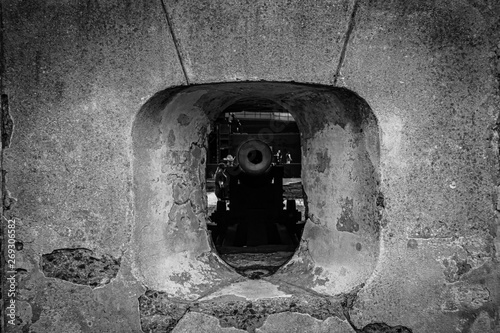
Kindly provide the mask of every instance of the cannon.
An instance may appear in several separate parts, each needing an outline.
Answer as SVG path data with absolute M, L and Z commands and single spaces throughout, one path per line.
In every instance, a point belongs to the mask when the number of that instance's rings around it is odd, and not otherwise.
M 256 247 L 264 245 L 278 245 L 284 247 L 289 246 L 296 247 L 301 231 L 297 224 L 301 219 L 301 213 L 296 209 L 295 200 L 287 200 L 285 208 L 283 202 L 283 179 L 284 171 L 283 166 L 272 163 L 272 151 L 268 144 L 258 139 L 251 139 L 243 143 L 238 147 L 236 157 L 237 165 L 226 168 L 226 173 L 229 177 L 229 190 L 226 198 L 218 201 L 216 211 L 209 217 L 215 226 L 211 227 L 212 235 L 216 246 L 235 247 Z M 231 235 L 227 232 L 231 228 Z

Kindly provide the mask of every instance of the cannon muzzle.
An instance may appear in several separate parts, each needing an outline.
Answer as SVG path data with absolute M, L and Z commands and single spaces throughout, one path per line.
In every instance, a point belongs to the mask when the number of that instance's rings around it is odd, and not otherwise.
M 264 173 L 268 170 L 271 165 L 272 161 L 272 152 L 270 147 L 264 142 L 260 140 L 256 139 L 251 139 L 241 144 L 238 150 L 237 155 L 240 168 L 247 174 L 255 175 L 259 175 Z

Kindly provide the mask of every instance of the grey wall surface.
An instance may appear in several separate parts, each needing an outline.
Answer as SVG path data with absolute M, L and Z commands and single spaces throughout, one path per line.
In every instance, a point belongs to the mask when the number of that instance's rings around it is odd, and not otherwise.
M 432 0 L 230 1 L 140 1 L 2 0 L 4 67 L 2 93 L 8 96 L 9 106 L 3 115 L 2 134 L 11 141 L 3 150 L 3 220 L 15 221 L 17 242 L 16 261 L 18 285 L 16 300 L 16 325 L 4 324 L 10 332 L 141 332 L 144 322 L 143 296 L 171 290 L 182 290 L 175 304 L 154 310 L 170 315 L 169 330 L 184 331 L 240 332 L 243 326 L 227 324 L 190 303 L 199 296 L 200 287 L 208 294 L 239 278 L 214 256 L 207 257 L 210 271 L 219 264 L 219 270 L 207 273 L 205 265 L 187 267 L 205 277 L 215 275 L 219 282 L 211 288 L 202 280 L 180 274 L 178 280 L 153 281 L 147 276 L 154 267 L 152 260 L 137 264 L 140 253 L 136 195 L 140 188 L 136 171 L 139 144 L 134 152 L 133 127 L 144 104 L 160 91 L 181 91 L 184 86 L 219 82 L 263 81 L 309 83 L 347 89 L 359 95 L 368 104 L 376 120 L 380 147 L 377 169 L 383 201 L 376 256 L 366 278 L 356 287 L 323 289 L 311 286 L 327 300 L 339 299 L 340 310 L 329 316 L 301 314 L 289 310 L 263 317 L 259 332 L 355 332 L 351 325 L 367 330 L 401 326 L 413 332 L 496 332 L 500 330 L 499 206 L 500 4 L 493 0 Z M 185 238 L 199 245 L 193 237 L 205 230 L 187 226 Z M 195 254 L 211 253 L 205 234 Z M 325 214 L 338 211 L 325 201 Z M 161 189 L 175 201 L 173 188 Z M 165 111 L 167 100 L 162 100 L 156 110 Z M 320 260 L 316 264 L 343 271 Z M 158 143 L 139 137 L 149 147 Z M 319 136 L 311 148 L 319 151 Z M 199 260 L 188 255 L 188 264 Z M 171 217 L 178 224 L 183 217 Z M 150 116 L 147 121 L 163 121 Z

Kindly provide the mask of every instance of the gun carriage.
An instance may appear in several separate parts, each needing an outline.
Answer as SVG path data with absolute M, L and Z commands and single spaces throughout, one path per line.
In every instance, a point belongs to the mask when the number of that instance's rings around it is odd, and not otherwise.
M 218 201 L 216 210 L 210 217 L 215 224 L 210 227 L 216 247 L 262 247 L 263 245 L 289 247 L 295 248 L 298 243 L 303 225 L 298 223 L 301 219 L 301 214 L 296 208 L 295 200 L 287 200 L 284 208 L 283 189 L 283 180 L 284 170 L 283 166 L 272 163 L 272 151 L 268 144 L 260 140 L 252 139 L 241 144 L 238 148 L 236 156 L 237 165 L 226 168 L 226 173 L 229 177 L 229 190 L 224 198 Z M 228 235 L 228 229 L 232 230 L 231 236 Z

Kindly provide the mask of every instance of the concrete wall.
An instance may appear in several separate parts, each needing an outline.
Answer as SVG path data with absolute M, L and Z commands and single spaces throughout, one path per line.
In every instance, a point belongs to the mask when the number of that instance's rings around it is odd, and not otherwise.
M 497 332 L 500 328 L 498 247 L 499 140 L 500 6 L 496 1 L 400 0 L 263 1 L 139 1 L 2 0 L 4 67 L 2 93 L 8 96 L 9 106 L 3 115 L 3 139 L 11 143 L 3 149 L 3 207 L 4 221 L 15 221 L 17 280 L 15 325 L 5 324 L 10 332 L 128 332 L 153 331 L 239 331 L 255 328 L 257 332 L 354 332 L 354 327 L 381 331 L 392 328 L 415 332 Z M 170 283 L 153 277 L 155 258 L 140 249 L 157 247 L 139 240 L 146 234 L 159 237 L 137 213 L 152 206 L 136 198 L 142 194 L 137 172 L 147 179 L 150 174 L 136 165 L 147 165 L 140 143 L 158 145 L 159 161 L 169 144 L 169 132 L 163 132 L 164 141 L 147 141 L 158 134 L 133 131 L 148 104 L 159 114 L 171 101 L 157 92 L 179 93 L 183 85 L 261 80 L 318 84 L 356 93 L 368 105 L 376 126 L 366 127 L 365 138 L 380 138 L 380 151 L 368 147 L 358 151 L 378 175 L 377 190 L 369 197 L 380 221 L 376 243 L 369 237 L 373 254 L 371 265 L 357 281 L 345 277 L 340 287 L 332 277 L 351 274 L 324 258 L 354 260 L 357 240 L 352 249 L 325 246 L 328 233 L 320 232 L 321 243 L 310 242 L 314 224 L 306 225 L 307 252 L 314 260 L 300 267 L 313 283 L 296 286 L 285 270 L 266 282 L 275 293 L 275 301 L 236 297 L 235 288 L 215 300 L 206 298 L 235 283 L 247 284 L 213 255 L 201 222 L 179 234 L 178 243 L 161 249 L 164 269 L 179 273 Z M 338 227 L 340 195 L 323 205 L 320 197 L 313 199 L 311 212 L 317 216 L 323 208 L 325 230 L 334 230 L 336 235 L 352 234 Z M 177 106 L 170 120 L 152 115 L 143 119 L 152 126 L 178 130 L 176 123 L 189 125 Z M 313 157 L 322 156 L 321 144 L 333 139 L 331 131 L 312 131 L 310 146 Z M 168 261 L 168 248 L 187 256 L 186 267 L 175 266 L 178 261 Z M 171 204 L 180 193 L 169 184 L 158 189 Z M 207 135 L 193 130 L 190 137 L 175 137 L 190 144 Z M 168 158 L 163 165 L 151 164 L 150 168 L 176 169 Z M 182 221 L 181 213 L 167 217 L 176 224 Z M 338 177 L 327 165 L 322 176 Z M 317 168 L 320 162 L 312 160 L 305 170 Z M 167 208 L 150 214 L 168 215 Z M 203 100 L 204 109 L 210 109 L 210 100 Z M 194 99 L 180 104 L 193 106 Z M 201 198 L 192 201 L 203 206 Z
M 207 211 L 204 190 L 207 134 L 211 123 L 224 106 L 245 99 L 262 97 L 278 102 L 294 116 L 301 131 L 304 160 L 302 171 L 303 187 L 308 200 L 309 214 L 301 247 L 294 257 L 278 275 L 279 280 L 331 295 L 347 292 L 364 282 L 372 272 L 378 256 L 380 217 L 376 203 L 379 193 L 379 138 L 376 120 L 368 107 L 352 93 L 325 86 L 321 87 L 286 83 L 253 83 L 201 85 L 183 89 L 171 89 L 160 92 L 147 102 L 138 115 L 133 127 L 134 189 L 135 240 L 130 245 L 137 253 L 136 274 L 150 288 L 167 292 L 168 296 L 189 299 L 199 298 L 217 285 L 231 280 L 231 273 L 227 277 L 226 269 L 214 258 L 206 235 Z

